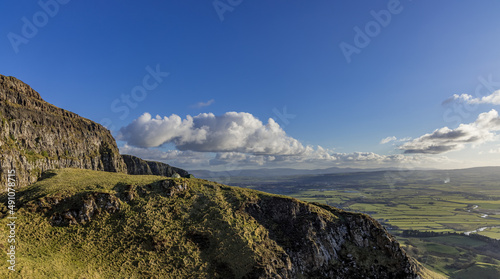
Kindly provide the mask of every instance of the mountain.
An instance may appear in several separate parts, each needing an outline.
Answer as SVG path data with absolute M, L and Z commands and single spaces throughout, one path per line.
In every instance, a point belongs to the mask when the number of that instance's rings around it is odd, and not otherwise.
M 307 203 L 291 198 L 216 183 L 194 178 L 169 178 L 147 175 L 130 175 L 78 169 L 60 169 L 46 172 L 41 180 L 18 191 L 16 195 L 18 210 L 16 224 L 21 224 L 15 235 L 19 245 L 15 253 L 18 264 L 15 274 L 20 278 L 279 278 L 436 278 L 405 254 L 396 240 L 378 223 L 367 215 L 347 212 L 326 205 Z M 6 206 L 7 194 L 0 195 L 0 232 L 8 236 L 8 210 Z M 5 278 L 9 272 L 6 252 L 1 254 L 0 277 Z M 2 252 L 7 250 L 2 242 Z
M 359 278 L 438 278 L 405 254 L 396 240 L 376 221 L 367 215 L 347 212 L 325 205 L 302 202 L 292 198 L 229 186 L 194 178 L 185 171 L 163 163 L 147 161 L 128 155 L 120 155 L 115 141 L 109 131 L 100 125 L 71 112 L 56 107 L 44 101 L 36 91 L 16 78 L 0 76 L 0 110 L 2 123 L 0 134 L 0 165 L 2 185 L 8 185 L 7 178 L 11 169 L 15 169 L 16 186 L 11 189 L 6 186 L 0 194 L 0 232 L 6 239 L 0 242 L 0 278 Z
M 5 185 L 8 170 L 15 168 L 19 185 L 25 186 L 36 181 L 45 170 L 68 167 L 134 174 L 144 174 L 137 164 L 126 165 L 119 152 L 115 141 L 110 132 L 103 126 L 69 111 L 57 107 L 44 101 L 39 94 L 28 85 L 13 77 L 0 76 L 0 117 L 1 121 L 0 138 L 0 184 Z M 172 168 L 163 162 L 151 166 L 148 174 L 164 175 L 169 173 L 168 170 Z M 183 169 L 182 173 L 188 174 Z

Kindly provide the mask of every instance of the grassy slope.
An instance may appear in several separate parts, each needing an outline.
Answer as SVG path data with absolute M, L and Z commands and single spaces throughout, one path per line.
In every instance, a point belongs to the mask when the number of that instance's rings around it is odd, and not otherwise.
M 98 192 L 115 193 L 126 185 L 149 188 L 147 196 L 135 199 L 130 204 L 122 203 L 122 208 L 118 214 L 105 214 L 83 226 L 55 227 L 50 225 L 47 218 L 23 209 L 17 212 L 19 227 L 17 233 L 18 243 L 18 274 L 28 278 L 44 277 L 89 278 L 113 278 L 134 274 L 139 277 L 159 276 L 159 278 L 204 277 L 209 269 L 215 269 L 220 273 L 227 272 L 228 267 L 209 266 L 204 259 L 211 258 L 222 263 L 231 262 L 236 266 L 228 268 L 247 272 L 256 262 L 248 246 L 256 245 L 256 252 L 269 253 L 278 248 L 275 244 L 262 241 L 265 233 L 264 229 L 251 219 L 242 214 L 227 221 L 227 216 L 236 216 L 233 208 L 238 208 L 239 197 L 231 194 L 241 195 L 248 199 L 257 198 L 257 191 L 238 190 L 196 179 L 190 180 L 191 191 L 186 192 L 184 199 L 172 199 L 160 194 L 159 183 L 165 177 L 147 176 L 139 176 L 74 169 L 54 170 L 55 176 L 41 181 L 18 193 L 20 202 L 51 196 L 70 196 L 76 193 L 87 192 Z M 206 253 L 201 253 L 195 243 L 186 237 L 185 231 L 196 232 L 209 238 L 214 237 L 223 240 L 223 245 L 216 250 L 209 247 Z M 2 253 L 0 277 L 4 278 L 6 271 L 6 255 Z M 1 235 L 6 235 L 6 218 L 1 221 Z M 202 195 L 210 196 L 214 204 L 206 203 L 207 199 L 199 199 Z M 239 262 L 232 261 L 234 251 L 239 251 Z M 235 233 L 243 234 L 238 237 L 234 237 Z
M 256 267 L 266 265 L 283 252 L 282 248 L 269 238 L 267 230 L 242 210 L 244 202 L 253 201 L 270 195 L 253 190 L 231 187 L 199 179 L 173 179 L 179 183 L 187 182 L 190 190 L 177 194 L 180 198 L 167 197 L 161 185 L 165 177 L 151 176 L 137 176 L 77 169 L 60 169 L 46 174 L 46 178 L 18 192 L 16 201 L 25 206 L 16 213 L 17 263 L 15 275 L 8 271 L 5 252 L 0 255 L 0 278 L 85 278 L 206 278 L 209 273 L 221 278 L 240 277 Z M 138 195 L 129 203 L 121 202 L 121 210 L 114 214 L 102 213 L 84 225 L 57 227 L 50 225 L 48 216 L 28 210 L 36 207 L 36 201 L 47 204 L 48 197 L 69 197 L 77 194 L 98 192 L 122 195 L 129 184 L 133 185 Z M 0 238 L 7 239 L 7 220 L 4 216 L 0 221 Z M 5 214 L 5 197 L 2 197 L 1 212 Z M 338 218 L 329 211 L 324 211 L 329 218 Z M 0 242 L 0 249 L 6 251 L 5 242 Z M 324 209 L 310 205 L 320 214 Z
M 240 211 L 243 201 L 254 200 L 261 194 L 257 191 L 235 188 L 197 179 L 189 179 L 190 190 L 182 193 L 183 199 L 174 199 L 163 195 L 160 182 L 166 177 L 148 176 L 136 176 L 76 169 L 64 169 L 51 172 L 52 176 L 20 191 L 17 195 L 20 204 L 32 200 L 44 201 L 48 197 L 65 197 L 84 192 L 102 192 L 115 194 L 122 191 L 125 185 L 135 185 L 136 189 L 144 189 L 144 194 L 129 203 L 121 203 L 121 210 L 116 214 L 103 214 L 83 226 L 55 227 L 50 225 L 47 217 L 22 209 L 17 212 L 17 276 L 25 278 L 118 278 L 127 276 L 169 278 L 204 278 L 208 274 L 239 277 L 258 265 L 270 261 L 272 256 L 283 250 L 267 237 L 267 231 L 249 216 Z M 6 253 L 1 253 L 0 278 L 7 278 Z M 0 234 L 4 240 L 7 236 L 6 221 L 4 217 L 0 222 Z M 215 239 L 219 240 L 219 245 L 212 245 Z M 198 246 L 205 246 L 202 253 Z

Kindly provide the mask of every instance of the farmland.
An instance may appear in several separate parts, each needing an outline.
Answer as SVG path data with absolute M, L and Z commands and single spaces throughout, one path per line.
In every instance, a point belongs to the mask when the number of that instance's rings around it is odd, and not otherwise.
M 285 194 L 305 201 L 322 203 L 351 211 L 362 212 L 370 215 L 376 219 L 395 235 L 408 253 L 418 259 L 426 266 L 451 278 L 471 278 L 479 274 L 486 278 L 500 278 L 500 246 L 496 247 L 500 242 L 500 168 L 476 168 L 463 170 L 393 171 L 363 172 L 292 176 L 267 179 L 235 178 L 232 184 L 274 193 Z M 404 235 L 404 231 L 419 232 L 434 232 L 429 235 L 420 234 Z

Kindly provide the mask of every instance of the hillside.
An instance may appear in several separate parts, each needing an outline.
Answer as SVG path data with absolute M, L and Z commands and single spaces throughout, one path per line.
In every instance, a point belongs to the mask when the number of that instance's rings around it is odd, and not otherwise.
M 302 202 L 296 199 L 228 186 L 194 178 L 186 171 L 164 163 L 148 161 L 129 155 L 120 155 L 115 141 L 110 132 L 102 126 L 78 115 L 45 102 L 36 91 L 18 79 L 0 75 L 0 116 L 2 120 L 0 134 L 0 182 L 4 186 L 0 195 L 0 232 L 5 241 L 0 241 L 1 261 L 0 278 L 276 278 L 421 278 L 436 278 L 405 254 L 398 243 L 380 224 L 367 215 L 347 212 L 325 205 Z
M 47 172 L 42 180 L 19 191 L 16 196 L 20 209 L 15 213 L 19 227 L 16 233 L 17 278 L 272 278 L 417 278 L 417 269 L 426 278 L 431 278 L 406 255 L 392 236 L 380 225 L 367 215 L 346 212 L 329 206 L 302 202 L 288 197 L 268 194 L 254 190 L 231 187 L 199 179 L 175 179 L 156 176 L 131 175 L 76 169 L 63 169 Z M 4 193 L 1 198 L 2 216 L 0 227 L 1 234 L 6 238 L 8 233 L 6 201 L 7 197 Z M 0 277 L 5 278 L 8 272 L 7 254 L 2 253 Z M 2 251 L 6 248 L 2 241 Z

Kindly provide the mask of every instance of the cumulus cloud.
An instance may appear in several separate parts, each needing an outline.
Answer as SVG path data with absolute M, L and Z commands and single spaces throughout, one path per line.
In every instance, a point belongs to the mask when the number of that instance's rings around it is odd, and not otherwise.
M 464 148 L 466 144 L 471 144 L 478 145 L 491 140 L 495 139 L 496 134 L 493 132 L 500 130 L 500 119 L 497 111 L 493 109 L 489 112 L 481 113 L 478 117 L 475 122 L 467 124 L 460 124 L 458 128 L 454 129 L 449 129 L 447 126 L 436 130 L 432 133 L 424 135 L 411 141 L 407 142 L 399 147 L 405 153 L 439 154 L 445 152 L 459 150 Z
M 215 102 L 215 100 L 213 99 L 208 100 L 210 101 L 204 102 L 199 102 L 196 104 L 191 107 L 200 108 L 209 106 Z
M 449 103 L 450 101 L 454 101 L 463 102 L 469 104 L 487 104 L 500 105 L 500 90 L 496 90 L 498 91 L 495 91 L 491 94 L 487 96 L 484 96 L 480 98 L 475 98 L 471 95 L 467 94 L 455 94 L 449 99 L 444 102 L 445 103 Z
M 261 167 L 295 167 L 324 168 L 330 166 L 353 167 L 391 167 L 409 164 L 413 166 L 435 164 L 439 160 L 435 157 L 424 155 L 382 155 L 371 152 L 340 153 L 317 146 L 305 146 L 297 140 L 287 135 L 284 131 L 273 119 L 269 119 L 267 123 L 262 122 L 251 114 L 242 112 L 230 112 L 217 116 L 211 113 L 203 113 L 193 117 L 187 115 L 184 119 L 174 114 L 168 117 L 157 116 L 153 118 L 149 113 L 145 113 L 127 126 L 122 128 L 117 138 L 127 143 L 119 149 L 122 154 L 129 154 L 150 160 L 162 161 L 179 167 L 190 168 L 227 169 Z M 388 137 L 380 142 L 399 142 L 411 140 L 411 138 L 404 138 Z M 492 121 L 486 116 L 478 118 L 476 126 L 487 125 Z M 454 132 L 450 132 L 448 137 L 459 136 L 468 129 L 460 128 Z M 171 145 L 175 146 L 176 150 L 164 150 L 164 148 Z M 411 142 L 415 145 L 419 143 L 417 139 Z M 430 152 L 405 152 L 409 153 L 432 153 Z
M 297 140 L 287 135 L 281 127 L 271 117 L 266 125 L 251 114 L 243 112 L 228 112 L 219 116 L 210 113 L 203 113 L 194 117 L 188 116 L 184 119 L 174 114 L 169 117 L 156 116 L 154 119 L 149 113 L 145 113 L 127 126 L 121 129 L 117 139 L 126 141 L 130 145 L 137 147 L 157 147 L 171 142 L 181 151 L 187 150 L 199 152 L 231 152 L 248 153 L 256 155 L 298 155 L 308 151 L 309 147 L 305 147 Z
M 169 150 L 165 151 L 157 148 L 144 148 L 134 147 L 126 144 L 120 148 L 120 153 L 134 155 L 147 160 L 152 160 L 165 162 L 169 164 L 190 169 L 201 168 L 209 169 L 213 168 L 232 169 L 239 169 L 257 167 L 297 167 L 298 164 L 303 167 L 318 168 L 324 168 L 330 166 L 353 167 L 399 167 L 412 168 L 433 165 L 441 165 L 450 162 L 448 158 L 422 155 L 415 155 L 409 156 L 400 154 L 390 155 L 381 155 L 371 152 L 337 153 L 319 146 L 315 148 L 309 148 L 308 151 L 300 155 L 279 155 L 275 156 L 269 155 L 258 155 L 236 152 L 223 152 L 213 153 L 175 150 Z

